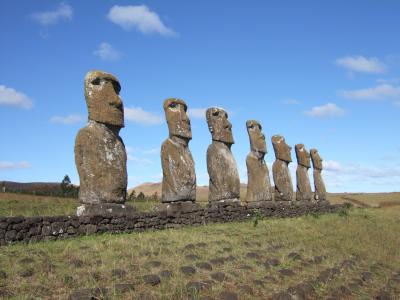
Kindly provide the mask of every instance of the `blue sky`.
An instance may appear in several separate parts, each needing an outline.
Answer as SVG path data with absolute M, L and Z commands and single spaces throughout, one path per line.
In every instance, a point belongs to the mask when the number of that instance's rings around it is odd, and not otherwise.
M 400 183 L 400 78 L 399 1 L 142 1 L 9 1 L 1 4 L 0 25 L 3 29 L 0 51 L 0 116 L 2 139 L 0 150 L 0 180 L 27 181 L 60 181 L 67 173 L 75 183 L 79 182 L 74 162 L 74 139 L 79 129 L 85 125 L 87 113 L 83 92 L 83 78 L 88 70 L 99 69 L 113 73 L 122 83 L 121 97 L 124 101 L 126 125 L 121 131 L 129 156 L 128 166 L 129 188 L 143 182 L 161 181 L 160 147 L 168 132 L 162 108 L 163 100 L 169 97 L 180 97 L 188 103 L 192 125 L 193 137 L 190 147 L 195 160 L 198 184 L 207 184 L 206 151 L 211 139 L 204 116 L 205 107 L 221 106 L 228 111 L 236 144 L 232 145 L 242 182 L 247 182 L 245 160 L 250 148 L 245 123 L 249 119 L 260 120 L 267 139 L 267 163 L 272 164 L 274 155 L 270 139 L 273 134 L 283 134 L 288 144 L 304 143 L 307 149 L 317 148 L 324 160 L 324 176 L 328 191 L 366 192 L 399 191 Z

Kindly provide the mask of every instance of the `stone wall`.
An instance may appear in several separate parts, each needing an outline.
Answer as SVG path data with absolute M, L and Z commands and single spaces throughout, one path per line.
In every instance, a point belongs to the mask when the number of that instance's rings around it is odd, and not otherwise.
M 158 230 L 168 228 L 175 228 L 187 225 L 198 225 L 221 222 L 237 221 L 251 219 L 256 210 L 234 203 L 229 203 L 211 207 L 191 209 L 185 211 L 171 212 L 140 212 L 127 216 L 104 215 L 100 216 L 59 216 L 25 217 L 20 216 L 10 217 L 0 217 L 0 245 L 7 245 L 16 242 L 30 242 L 54 240 L 84 235 L 99 233 L 109 233 L 136 232 L 148 230 Z M 321 213 L 327 213 L 336 212 L 342 208 L 342 205 L 316 204 L 304 206 L 284 206 L 259 208 L 259 211 L 266 217 L 294 217 L 314 212 Z

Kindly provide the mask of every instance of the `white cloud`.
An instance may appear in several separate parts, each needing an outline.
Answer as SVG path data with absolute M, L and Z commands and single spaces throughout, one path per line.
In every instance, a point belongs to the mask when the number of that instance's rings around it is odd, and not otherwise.
M 126 6 L 122 6 L 114 5 L 110 10 L 107 16 L 110 21 L 122 27 L 123 29 L 128 30 L 134 28 L 144 34 L 148 34 L 157 33 L 163 36 L 176 36 L 176 33 L 171 29 L 165 26 L 157 14 L 149 9 L 146 5 L 142 5 L 134 6 L 130 5 Z
M 381 84 L 375 87 L 362 89 L 352 90 L 345 90 L 340 92 L 340 95 L 344 97 L 349 99 L 362 100 L 384 100 L 390 98 L 396 98 L 400 97 L 400 87 L 387 84 Z
M 146 158 L 141 158 L 128 154 L 127 157 L 128 160 L 133 162 L 137 164 L 146 165 L 153 165 L 154 163 L 154 162 Z
M 143 125 L 158 125 L 162 123 L 163 121 L 161 117 L 157 114 L 150 112 L 146 111 L 139 107 L 137 108 L 134 107 L 130 108 L 125 108 L 125 118 L 130 121 Z
M 72 20 L 73 12 L 72 8 L 69 4 L 61 3 L 57 8 L 57 9 L 53 11 L 37 12 L 32 14 L 31 17 L 36 21 L 42 25 L 53 25 L 57 23 L 62 20 L 66 20 L 68 21 Z
M 394 101 L 393 103 L 395 106 L 400 108 L 400 101 Z
M 0 161 L 0 170 L 8 170 L 23 169 L 27 169 L 31 167 L 31 165 L 27 162 L 26 161 L 16 162 Z
M 328 168 L 324 165 L 325 171 L 338 174 L 340 176 L 351 177 L 354 181 L 358 181 L 378 179 L 389 179 L 387 180 L 394 179 L 400 179 L 400 167 L 395 167 L 379 166 L 381 167 L 367 165 L 369 166 L 356 163 L 351 163 L 347 165 L 342 165 L 338 163 L 338 168 Z
M 288 105 L 299 105 L 300 103 L 300 101 L 296 99 L 290 98 L 288 99 L 286 99 L 282 101 L 283 104 Z
M 158 148 L 145 149 L 134 147 L 126 146 L 126 151 L 131 154 L 134 153 L 139 153 L 143 155 L 151 155 L 158 154 L 160 153 L 160 149 Z
M 142 150 L 142 153 L 146 155 L 151 155 L 158 154 L 160 153 L 160 149 L 154 148 L 152 149 L 148 149 Z
M 368 165 L 357 163 L 341 163 L 334 161 L 323 161 L 324 169 L 322 175 L 326 183 L 328 191 L 332 188 L 343 191 L 362 192 L 365 187 L 368 186 L 370 192 L 382 190 L 380 186 L 393 187 L 400 185 L 400 166 L 392 166 L 388 167 L 387 165 Z M 358 186 L 361 189 L 357 190 Z
M 151 165 L 155 163 L 152 160 L 145 158 L 138 157 L 133 155 L 133 152 L 138 152 L 137 149 L 132 147 L 126 146 L 127 157 L 128 161 L 131 161 L 135 163 L 135 164 L 146 165 Z
M 99 57 L 103 60 L 111 61 L 115 61 L 119 59 L 121 55 L 121 53 L 117 50 L 110 44 L 106 42 L 104 42 L 99 45 L 98 49 L 93 52 L 93 54 Z
M 376 58 L 367 58 L 363 56 L 347 56 L 335 60 L 336 64 L 346 69 L 351 72 L 372 73 L 385 73 L 387 68 L 385 64 L 381 62 Z
M 325 161 L 323 161 L 323 167 L 325 170 L 334 171 L 341 171 L 343 169 L 340 163 L 335 161 L 329 160 Z
M 204 108 L 189 108 L 188 111 L 188 115 L 193 118 L 198 119 L 205 119 L 206 111 L 208 109 Z
M 304 114 L 310 117 L 321 118 L 325 118 L 340 117 L 344 115 L 346 113 L 345 110 L 337 106 L 336 104 L 332 103 L 328 103 L 326 104 L 321 106 L 317 106 L 312 108 L 309 111 L 305 111 Z
M 29 109 L 33 107 L 33 103 L 31 99 L 23 93 L 19 92 L 12 88 L 7 87 L 3 85 L 0 85 L 0 105 L 4 105 L 20 107 L 25 109 Z
M 393 84 L 400 84 L 400 78 L 380 78 L 375 81 L 380 84 L 384 83 Z
M 54 116 L 50 118 L 50 122 L 53 123 L 58 124 L 62 124 L 69 125 L 79 123 L 85 120 L 83 116 L 71 114 L 72 115 L 64 116 L 66 117 L 60 116 Z

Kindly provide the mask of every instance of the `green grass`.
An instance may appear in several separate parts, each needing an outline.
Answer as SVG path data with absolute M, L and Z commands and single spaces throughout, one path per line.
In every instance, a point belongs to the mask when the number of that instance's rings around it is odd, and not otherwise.
M 43 196 L 37 196 L 12 193 L 0 193 L 0 216 L 12 216 L 21 215 L 25 216 L 52 215 L 74 215 L 76 212 L 76 208 L 80 205 L 78 199 Z M 388 193 L 360 194 L 349 193 L 345 194 L 328 194 L 328 199 L 332 204 L 350 202 L 354 204 L 361 203 L 369 207 L 385 207 L 389 206 L 400 205 L 400 193 Z M 151 211 L 161 201 L 150 201 L 143 201 L 127 202 L 126 205 L 134 206 L 140 211 Z M 203 192 L 196 201 L 204 207 L 208 203 Z
M 58 215 L 75 215 L 77 207 L 80 205 L 78 199 L 46 196 L 39 196 L 11 193 L 0 193 L 0 216 L 35 216 Z M 150 201 L 143 201 L 127 202 L 126 205 L 130 206 L 134 206 L 140 211 L 149 211 L 153 209 L 153 207 L 160 203 L 157 201 Z
M 352 299 L 370 299 L 382 288 L 393 274 L 400 271 L 400 206 L 380 209 L 351 209 L 345 213 L 314 216 L 310 215 L 291 219 L 261 219 L 255 227 L 254 220 L 211 225 L 170 230 L 114 235 L 105 234 L 51 242 L 42 242 L 28 245 L 18 244 L 0 248 L 0 273 L 5 272 L 7 279 L 0 277 L 0 292 L 18 299 L 66 299 L 72 291 L 83 288 L 108 287 L 111 299 L 186 299 L 190 296 L 186 290 L 186 284 L 191 281 L 209 281 L 213 272 L 223 272 L 228 278 L 222 282 L 214 282 L 211 289 L 201 291 L 199 296 L 211 296 L 218 300 L 220 292 L 226 290 L 235 292 L 243 299 L 266 299 L 274 293 L 310 279 L 315 279 L 322 270 L 338 265 L 345 260 L 355 256 L 359 257 L 353 269 L 344 269 L 329 284 L 315 283 L 316 299 L 327 298 L 341 285 L 347 285 L 353 278 L 360 278 L 361 274 L 367 271 L 372 273 L 372 281 L 352 290 Z M 161 284 L 153 287 L 145 284 L 142 279 L 142 275 L 159 273 L 163 270 L 169 270 L 174 275 L 169 279 L 162 279 Z M 235 259 L 220 265 L 214 264 L 212 271 L 202 270 L 194 265 L 200 261 L 208 262 L 212 259 L 231 256 Z M 120 294 L 113 290 L 114 283 L 134 283 L 136 290 Z M 192 266 L 196 267 L 196 274 L 189 276 L 182 275 L 180 266 Z M 266 269 L 262 263 L 272 258 L 279 259 L 280 265 Z M 279 270 L 283 268 L 293 270 L 296 274 L 291 277 L 280 277 Z M 242 284 L 252 287 L 253 295 L 239 291 Z M 316 256 L 327 257 L 319 264 L 309 262 Z M 294 260 L 288 257 L 292 251 L 301 255 L 301 260 Z M 199 261 L 192 261 L 185 256 L 191 253 L 199 257 Z M 246 257 L 249 252 L 258 253 L 259 258 Z M 277 282 L 266 281 L 265 276 L 273 276 Z M 265 282 L 264 286 L 255 285 L 254 280 Z M 121 278 L 111 274 L 120 269 Z M 155 261 L 162 263 L 159 267 L 150 265 Z M 247 265 L 250 269 L 242 268 Z
M 77 206 L 79 205 L 79 201 L 77 199 L 56 197 L 27 195 L 14 193 L 0 193 L 0 216 L 21 216 L 19 215 L 28 216 L 51 215 L 62 215 L 75 214 Z
M 384 207 L 391 206 L 400 205 L 400 192 L 393 192 L 391 193 L 349 193 L 333 194 L 329 194 L 328 198 L 331 203 L 340 203 L 349 202 L 357 205 L 359 204 L 370 207 Z
M 25 216 L 70 215 L 76 215 L 76 209 L 80 204 L 78 199 L 46 196 L 38 196 L 14 193 L 0 193 L 0 216 Z M 161 202 L 160 201 L 150 200 L 145 200 L 139 201 L 133 201 L 126 202 L 126 205 L 135 207 L 139 211 L 150 211 Z M 208 203 L 206 202 L 198 202 L 204 206 Z

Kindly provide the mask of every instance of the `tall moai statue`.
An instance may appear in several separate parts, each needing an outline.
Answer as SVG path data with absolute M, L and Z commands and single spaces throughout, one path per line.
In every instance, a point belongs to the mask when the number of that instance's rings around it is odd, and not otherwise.
M 296 183 L 297 187 L 296 192 L 296 200 L 300 202 L 300 203 L 305 202 L 309 203 L 312 199 L 312 192 L 308 172 L 308 170 L 311 166 L 311 162 L 310 155 L 303 144 L 296 144 L 295 149 L 297 161 L 296 178 Z
M 88 111 L 88 124 L 80 130 L 75 140 L 75 160 L 80 180 L 79 199 L 82 205 L 77 210 L 77 215 L 88 215 L 110 213 L 117 214 L 128 212 L 124 204 L 126 199 L 127 181 L 127 170 L 126 165 L 127 157 L 124 144 L 119 134 L 120 129 L 124 126 L 124 114 L 123 103 L 119 96 L 120 84 L 116 77 L 108 73 L 100 71 L 89 71 L 84 80 L 84 90 Z
M 319 202 L 323 202 L 327 200 L 326 197 L 326 190 L 324 182 L 321 175 L 323 167 L 322 165 L 322 161 L 323 161 L 319 155 L 317 149 L 311 149 L 310 151 L 313 167 L 313 175 L 315 191 L 314 195 L 314 199 Z
M 272 200 L 272 192 L 268 168 L 264 158 L 267 152 L 265 137 L 262 131 L 262 126 L 258 121 L 252 120 L 248 120 L 246 123 L 247 130 L 250 142 L 250 150 L 251 150 L 246 159 L 247 172 L 248 176 L 248 181 L 246 199 L 247 205 L 256 207 L 265 205 L 269 202 L 270 204 Z
M 234 142 L 232 131 L 232 126 L 228 119 L 228 115 L 226 111 L 220 108 L 207 108 L 206 115 L 209 130 L 212 136 L 212 142 L 209 146 L 207 152 L 207 168 L 209 176 L 209 193 L 208 197 L 210 204 L 215 204 L 227 202 L 239 202 L 240 194 L 240 181 L 238 172 L 236 162 L 231 151 L 231 147 Z
M 192 138 L 191 126 L 189 118 L 187 114 L 187 105 L 182 99 L 170 98 L 164 101 L 163 106 L 169 130 L 169 137 L 163 143 L 161 149 L 161 159 L 163 172 L 162 189 L 162 203 L 174 203 L 186 201 L 194 202 L 196 199 L 196 179 L 194 162 L 188 146 L 189 142 Z
M 275 135 L 271 138 L 272 142 L 276 159 L 273 165 L 273 177 L 275 186 L 274 201 L 282 204 L 289 203 L 293 200 L 293 187 L 290 173 L 288 168 L 288 164 L 292 161 L 291 156 L 291 146 L 287 145 L 283 136 Z

